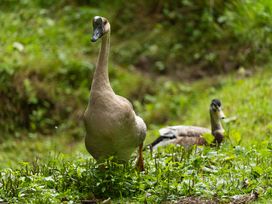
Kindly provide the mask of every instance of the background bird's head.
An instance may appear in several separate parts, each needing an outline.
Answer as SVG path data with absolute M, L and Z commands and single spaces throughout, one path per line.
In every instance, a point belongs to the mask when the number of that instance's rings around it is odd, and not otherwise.
M 222 119 L 225 119 L 225 115 L 222 109 L 221 101 L 217 99 L 213 99 L 211 102 L 210 107 L 210 112 L 212 115 L 214 119 L 218 120 Z
M 110 26 L 109 22 L 106 18 L 99 16 L 95 16 L 93 19 L 93 35 L 91 41 L 94 42 L 95 42 L 110 30 Z

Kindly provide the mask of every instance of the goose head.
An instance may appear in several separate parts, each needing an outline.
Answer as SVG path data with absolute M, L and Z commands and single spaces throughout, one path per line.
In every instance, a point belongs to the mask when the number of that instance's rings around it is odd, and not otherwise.
M 221 121 L 219 120 L 225 119 L 225 115 L 222 109 L 221 101 L 217 99 L 213 99 L 211 102 L 210 107 L 210 113 L 212 118 L 216 121 Z
M 93 19 L 93 35 L 91 41 L 94 42 L 95 42 L 105 34 L 109 32 L 110 30 L 110 26 L 109 22 L 106 18 L 99 16 L 95 16 Z

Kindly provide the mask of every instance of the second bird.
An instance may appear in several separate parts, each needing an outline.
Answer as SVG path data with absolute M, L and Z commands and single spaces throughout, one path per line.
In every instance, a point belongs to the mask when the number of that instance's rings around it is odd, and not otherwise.
M 160 136 L 150 145 L 151 149 L 156 149 L 160 146 L 164 146 L 170 144 L 177 144 L 185 146 L 196 145 L 206 145 L 207 143 L 204 138 L 203 135 L 208 133 L 213 135 L 214 139 L 213 143 L 217 144 L 217 145 L 221 143 L 223 139 L 224 135 L 224 130 L 220 120 L 226 118 L 222 110 L 221 102 L 217 99 L 212 99 L 210 106 L 210 110 L 211 130 L 207 128 L 200 127 L 194 126 L 187 126 L 183 125 L 166 127 L 159 130 Z

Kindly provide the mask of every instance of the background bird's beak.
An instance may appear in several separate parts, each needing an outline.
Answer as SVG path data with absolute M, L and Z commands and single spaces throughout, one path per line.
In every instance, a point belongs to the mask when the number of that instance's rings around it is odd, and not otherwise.
M 91 41 L 94 42 L 96 42 L 103 34 L 103 29 L 99 27 L 98 27 L 94 29 L 93 34 Z
M 226 117 L 223 111 L 222 110 L 221 108 L 219 111 L 219 118 L 221 119 L 225 119 Z

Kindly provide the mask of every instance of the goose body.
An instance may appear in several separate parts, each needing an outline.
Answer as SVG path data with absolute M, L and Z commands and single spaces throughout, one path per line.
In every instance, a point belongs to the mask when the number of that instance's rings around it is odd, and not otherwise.
M 86 135 L 85 142 L 86 147 L 89 152 L 96 160 L 100 160 L 112 156 L 116 157 L 118 160 L 125 161 L 129 160 L 130 156 L 133 152 L 135 148 L 140 146 L 145 138 L 146 128 L 145 124 L 141 118 L 137 116 L 132 109 L 130 104 L 116 95 L 112 95 L 112 96 L 106 99 L 105 96 L 96 98 L 95 96 L 93 101 L 92 99 L 90 102 L 84 116 L 85 120 L 85 125 L 87 133 Z
M 164 146 L 170 144 L 176 144 L 185 146 L 198 145 L 205 145 L 207 144 L 205 140 L 202 136 L 205 134 L 212 134 L 214 137 L 214 143 L 220 144 L 223 140 L 224 130 L 219 119 L 223 119 L 225 117 L 223 112 L 221 108 L 221 102 L 215 98 L 211 103 L 210 108 L 211 125 L 212 127 L 211 129 L 195 126 L 187 126 L 183 125 L 175 126 L 170 126 L 160 129 L 159 132 L 160 136 L 153 142 L 152 142 L 150 146 L 152 149 L 156 149 L 160 146 Z
M 140 117 L 136 115 L 130 102 L 125 98 L 115 94 L 111 87 L 108 76 L 108 60 L 110 41 L 110 25 L 106 18 L 100 17 L 94 17 L 93 23 L 94 29 L 94 33 L 92 41 L 96 41 L 97 39 L 102 38 L 101 47 L 96 68 L 93 79 L 89 102 L 86 110 L 84 114 L 84 122 L 86 131 L 85 144 L 87 151 L 97 160 L 103 160 L 113 155 L 118 161 L 128 161 L 135 148 L 139 147 L 140 152 L 139 157 L 140 166 L 143 165 L 142 161 L 141 148 L 146 135 L 146 126 L 144 122 Z

